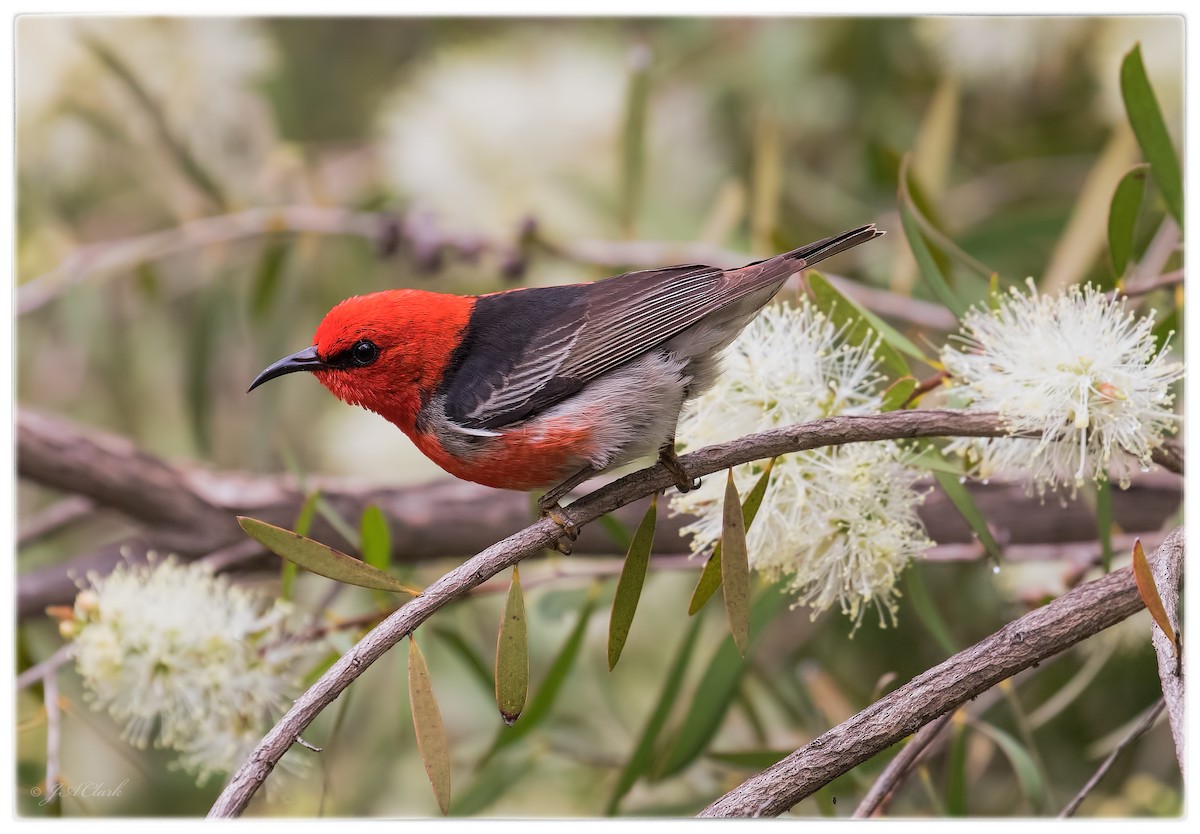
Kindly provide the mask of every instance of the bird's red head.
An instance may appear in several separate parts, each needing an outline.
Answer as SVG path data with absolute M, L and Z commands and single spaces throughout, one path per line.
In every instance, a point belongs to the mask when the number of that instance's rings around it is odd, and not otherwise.
M 375 411 L 403 429 L 410 432 L 423 400 L 438 386 L 452 353 L 460 342 L 474 303 L 474 298 L 404 289 L 348 298 L 329 311 L 316 330 L 312 346 L 284 358 L 265 369 L 252 384 L 250 390 L 275 377 L 301 370 L 309 371 L 340 400 Z

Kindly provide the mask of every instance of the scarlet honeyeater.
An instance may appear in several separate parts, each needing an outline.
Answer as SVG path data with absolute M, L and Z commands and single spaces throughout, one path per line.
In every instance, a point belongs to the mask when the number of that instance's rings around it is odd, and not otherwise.
M 683 491 L 692 486 L 674 454 L 674 433 L 682 405 L 714 382 L 721 353 L 793 273 L 883 234 L 870 224 L 734 270 L 692 264 L 629 273 L 591 283 L 517 289 L 480 296 L 461 296 L 410 289 L 389 290 L 350 298 L 335 306 L 318 326 L 312 345 L 265 368 L 249 389 L 287 373 L 309 371 L 339 399 L 379 413 L 407 434 L 423 453 L 452 475 L 492 487 L 525 491 L 558 483 L 542 500 L 543 511 L 588 477 L 655 452 Z

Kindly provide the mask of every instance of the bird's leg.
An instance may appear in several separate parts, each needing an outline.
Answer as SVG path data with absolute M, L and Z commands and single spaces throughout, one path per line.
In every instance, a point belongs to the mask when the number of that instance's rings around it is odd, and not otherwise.
M 675 451 L 675 441 L 673 437 L 665 442 L 659 451 L 659 461 L 673 477 L 676 486 L 682 494 L 698 488 L 701 484 L 701 478 L 690 479 L 684 469 Z
M 577 486 L 597 474 L 597 470 L 588 465 L 554 487 L 538 499 L 537 503 L 540 516 L 550 518 L 563 529 L 563 536 L 556 541 L 555 548 L 565 555 L 570 555 L 573 543 L 579 534 L 579 529 L 560 504 L 561 499 Z

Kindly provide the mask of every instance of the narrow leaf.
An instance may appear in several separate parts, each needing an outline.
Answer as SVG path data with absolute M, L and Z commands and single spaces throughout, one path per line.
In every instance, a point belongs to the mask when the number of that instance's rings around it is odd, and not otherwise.
M 721 586 L 721 560 L 720 543 L 718 542 L 712 553 L 703 566 L 699 580 L 689 603 L 688 614 L 695 615 Z
M 319 490 L 313 490 L 305 498 L 293 527 L 294 532 L 301 536 L 308 536 L 315 514 L 316 502 L 320 494 Z M 281 585 L 281 597 L 286 600 L 292 600 L 294 592 L 294 585 L 298 570 L 298 566 L 295 562 L 285 559 L 282 564 Z
M 246 533 L 273 553 L 310 571 L 337 581 L 366 588 L 418 595 L 421 591 L 402 584 L 387 574 L 333 548 L 285 529 L 251 518 L 239 516 L 237 521 Z
M 1174 629 L 1171 624 L 1154 581 L 1153 575 L 1139 538 L 1135 540 L 1133 551 L 1133 569 L 1136 585 L 1140 596 L 1145 606 L 1158 626 L 1164 632 L 1178 653 L 1178 643 Z
M 1183 203 L 1183 187 L 1180 163 L 1166 127 L 1159 104 L 1147 77 L 1139 43 L 1124 57 L 1120 72 L 1120 85 L 1130 124 L 1172 216 L 1182 227 Z
M 898 202 L 902 225 L 911 250 L 923 276 L 929 284 L 931 289 L 941 302 L 960 318 L 965 312 L 967 307 L 951 288 L 936 261 L 923 235 L 916 217 L 911 194 L 907 180 L 910 156 L 906 155 L 901 163 L 899 174 L 899 185 Z
M 913 563 L 905 573 L 905 580 L 907 596 L 922 623 L 948 656 L 956 653 L 957 647 L 945 622 L 929 594 L 925 584 L 922 569 L 925 565 Z
M 624 119 L 621 141 L 620 216 L 623 230 L 630 235 L 635 228 L 640 206 L 644 182 L 646 131 L 650 89 L 650 64 L 651 56 L 647 46 L 640 44 L 632 48 L 630 60 L 630 73 L 626 93 Z
M 651 554 L 656 524 L 657 497 L 655 493 L 629 547 L 616 588 L 611 612 L 607 652 L 609 671 L 615 668 L 627 639 L 639 601 Z
M 737 751 L 713 752 L 706 754 L 708 758 L 737 769 L 757 772 L 769 768 L 791 754 L 792 750 L 758 750 L 754 751 Z
M 443 815 L 448 813 L 450 800 L 451 776 L 449 746 L 439 707 L 433 692 L 430 678 L 423 656 L 410 634 L 409 645 L 408 682 L 410 702 L 417 742 L 424 767 Z
M 360 522 L 360 550 L 364 562 L 381 571 L 385 571 L 390 567 L 391 557 L 390 533 L 386 517 L 378 506 L 371 504 L 364 510 Z
M 598 586 L 593 586 L 593 590 L 580 610 L 576 623 L 553 662 L 539 688 L 517 722 L 510 727 L 501 728 L 492 746 L 479 762 L 480 768 L 500 750 L 510 745 L 526 735 L 547 717 L 580 652 L 588 622 L 596 606 Z
M 731 636 L 727 636 L 716 650 L 696 687 L 692 702 L 679 730 L 668 750 L 656 763 L 652 776 L 655 781 L 671 776 L 683 770 L 702 754 L 719 729 L 724 716 L 733 700 L 742 677 L 748 665 L 734 644 Z M 752 606 L 750 620 L 752 638 L 784 606 L 788 598 L 776 585 L 760 594 Z
M 809 286 L 818 309 L 829 317 L 829 323 L 838 328 L 845 328 L 844 337 L 847 342 L 853 344 L 876 342 L 875 353 L 882 365 L 896 376 L 901 377 L 908 373 L 908 365 L 904 358 L 877 332 L 866 317 L 858 312 L 858 307 L 854 305 L 818 272 L 809 272 Z
M 876 342 L 876 354 L 884 368 L 898 377 L 909 374 L 909 368 L 903 357 L 879 334 L 868 320 L 858 312 L 857 308 L 818 273 L 810 273 L 808 281 L 818 308 L 827 315 L 831 323 L 838 328 L 845 327 L 844 338 L 849 344 L 858 345 L 872 341 Z
M 664 680 L 659 696 L 638 740 L 633 752 L 621 772 L 606 810 L 608 815 L 615 814 L 620 802 L 639 777 L 650 771 L 657 741 L 673 707 L 677 701 L 696 641 L 702 620 L 696 618 L 691 624 Z
M 1102 568 L 1105 573 L 1110 572 L 1113 556 L 1112 534 L 1113 529 L 1112 495 L 1111 484 L 1107 477 L 1096 483 L 1096 509 L 1098 536 L 1101 547 Z
M 912 395 L 918 386 L 918 382 L 913 376 L 904 376 L 893 383 L 883 392 L 880 410 L 884 412 L 896 411 L 902 408 Z
M 947 496 L 981 542 L 989 556 L 998 564 L 1001 559 L 1001 550 L 969 492 L 959 478 L 947 472 L 935 469 L 931 472 Z
M 1034 759 L 1024 746 L 1009 734 L 988 723 L 980 721 L 972 721 L 972 727 L 981 732 L 995 742 L 1009 761 L 1016 775 L 1023 794 L 1029 801 L 1035 812 L 1043 811 L 1046 804 L 1046 787 Z
M 749 642 L 749 572 L 745 522 L 742 514 L 740 498 L 737 491 L 731 467 L 728 473 L 723 509 L 722 556 L 721 566 L 723 594 L 731 633 L 740 654 L 744 656 Z
M 495 692 L 497 705 L 505 724 L 511 726 L 517 719 L 524 708 L 528 691 L 529 660 L 526 616 L 518 569 L 515 565 L 498 636 L 495 666 Z
M 491 693 L 495 689 L 494 672 L 480 654 L 459 632 L 444 626 L 431 626 L 433 633 L 454 653 L 458 655 L 472 675 L 487 692 Z
M 289 251 L 289 245 L 282 239 L 274 239 L 268 238 L 265 242 L 251 294 L 251 313 L 254 321 L 261 322 L 274 303 Z
M 1136 166 L 1126 173 L 1119 182 L 1114 192 L 1110 207 L 1108 222 L 1108 239 L 1114 280 L 1122 279 L 1133 251 L 1136 222 L 1142 205 L 1145 188 L 1145 182 L 1148 166 L 1143 164 Z M 1112 289 L 1109 285 L 1103 289 Z
M 689 605 L 688 614 L 694 615 L 702 608 L 721 585 L 721 545 L 718 541 L 711 556 L 705 564 Z M 767 463 L 761 476 L 747 496 L 743 505 L 743 514 L 746 529 L 749 529 L 760 508 L 768 486 L 771 472 L 776 459 L 772 458 Z
M 947 815 L 958 817 L 965 816 L 967 808 L 967 777 L 966 770 L 967 748 L 967 736 L 964 726 L 956 721 L 954 725 L 946 771 L 945 807 Z

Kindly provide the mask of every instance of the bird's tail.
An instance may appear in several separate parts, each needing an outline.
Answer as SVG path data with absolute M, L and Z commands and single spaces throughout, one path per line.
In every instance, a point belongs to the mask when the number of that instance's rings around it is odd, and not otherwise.
M 876 228 L 874 224 L 869 224 L 825 238 L 777 256 L 778 259 L 795 262 L 788 265 L 794 270 L 810 267 L 821 261 L 885 234 L 885 232 Z

